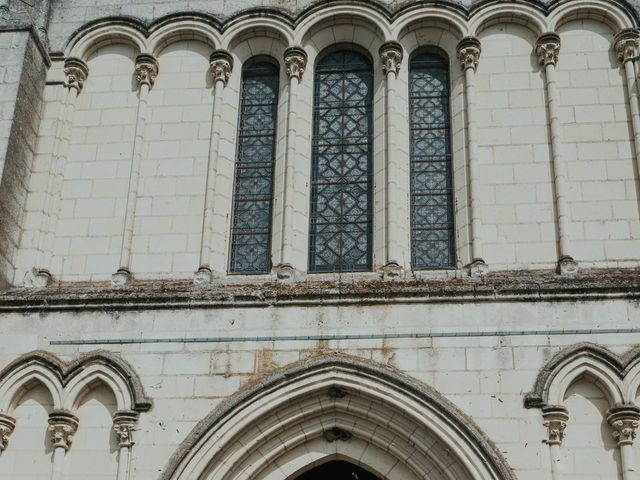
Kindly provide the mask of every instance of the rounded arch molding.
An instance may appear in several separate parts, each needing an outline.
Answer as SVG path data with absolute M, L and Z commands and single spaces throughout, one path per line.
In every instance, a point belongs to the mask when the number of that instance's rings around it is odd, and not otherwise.
M 640 20 L 637 10 L 626 0 L 596 0 L 588 2 L 580 0 L 553 1 L 548 4 L 539 0 L 524 0 L 496 3 L 492 0 L 479 0 L 466 7 L 453 0 L 435 0 L 424 2 L 404 2 L 396 10 L 374 0 L 339 0 L 329 3 L 317 0 L 294 15 L 286 10 L 270 7 L 256 7 L 243 10 L 224 18 L 201 12 L 187 12 L 173 13 L 149 22 L 133 17 L 108 17 L 92 20 L 78 29 L 71 35 L 63 49 L 58 55 L 79 57 L 85 60 L 99 47 L 112 42 L 127 43 L 143 53 L 155 53 L 176 39 L 196 38 L 216 48 L 227 48 L 234 40 L 254 30 L 268 31 L 291 43 L 296 43 L 326 18 L 343 14 L 351 7 L 355 8 L 354 17 L 377 25 L 387 41 L 402 35 L 412 23 L 448 24 L 457 37 L 476 35 L 478 30 L 496 21 L 514 21 L 531 26 L 536 31 L 552 31 L 556 26 L 573 19 L 590 17 L 599 18 L 617 30 L 639 26 Z
M 168 462 L 159 480 L 184 480 L 254 478 L 289 478 L 332 459 L 341 459 L 357 463 L 389 480 L 418 478 L 451 479 L 486 479 L 515 480 L 515 475 L 498 449 L 473 421 L 434 389 L 389 367 L 353 357 L 335 353 L 298 362 L 273 373 L 234 395 L 217 407 L 193 429 Z
M 38 350 L 21 356 L 0 371 L 0 412 L 11 414 L 22 392 L 35 382 L 43 385 L 50 391 L 55 409 L 75 411 L 85 394 L 97 383 L 106 385 L 114 393 L 118 410 L 144 412 L 149 411 L 152 406 L 151 400 L 146 396 L 142 383 L 132 366 L 121 358 L 107 351 L 93 351 L 82 355 L 69 362 L 65 362 L 52 353 Z

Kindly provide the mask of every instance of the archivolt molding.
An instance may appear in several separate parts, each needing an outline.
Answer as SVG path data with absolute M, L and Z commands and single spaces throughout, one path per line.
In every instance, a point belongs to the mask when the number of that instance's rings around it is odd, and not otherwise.
M 542 408 L 546 406 L 561 405 L 568 388 L 577 380 L 585 377 L 597 384 L 607 397 L 612 407 L 616 405 L 634 403 L 640 386 L 640 347 L 635 348 L 621 356 L 614 353 L 604 347 L 591 343 L 581 343 L 562 350 L 549 360 L 539 373 L 533 391 L 525 396 L 525 407 L 530 408 Z
M 392 12 L 385 6 L 373 1 L 356 0 L 352 1 L 318 2 L 303 10 L 295 17 L 279 9 L 260 7 L 242 11 L 222 21 L 214 16 L 201 13 L 172 14 L 147 24 L 131 17 L 108 17 L 88 23 L 73 34 L 67 44 L 63 55 L 77 57 L 86 60 L 98 47 L 111 43 L 129 43 L 140 53 L 156 54 L 169 43 L 182 39 L 199 39 L 214 48 L 225 48 L 257 30 L 273 33 L 290 45 L 304 46 L 311 33 L 328 23 L 345 22 L 367 27 L 384 41 L 397 40 L 408 31 L 423 26 L 444 26 L 460 38 L 476 34 L 483 29 L 498 22 L 524 24 L 539 34 L 556 29 L 563 24 L 574 19 L 590 18 L 605 22 L 617 33 L 621 29 L 634 27 L 639 25 L 636 11 L 622 0 L 573 0 L 552 2 L 548 7 L 535 0 L 504 2 L 481 0 L 468 10 L 459 4 L 440 1 L 407 3 L 404 7 Z
M 567 2 L 554 2 L 552 10 L 548 18 L 549 31 L 554 32 L 565 23 L 578 19 L 593 19 L 607 24 L 615 34 L 626 28 L 632 28 L 637 25 L 637 21 L 624 9 L 622 4 L 614 0 L 574 0 Z
M 469 30 L 472 36 L 478 35 L 485 29 L 499 23 L 513 23 L 525 26 L 534 32 L 538 36 L 545 32 L 554 30 L 549 30 L 548 23 L 543 12 L 539 9 L 525 4 L 516 4 L 503 3 L 495 5 L 490 5 L 477 11 L 471 18 L 469 24 Z
M 69 363 L 63 361 L 51 353 L 44 351 L 34 351 L 20 357 L 0 371 L 0 412 L 11 414 L 16 406 L 24 390 L 29 388 L 33 382 L 40 382 L 48 389 L 52 397 L 54 409 L 75 411 L 86 393 L 95 383 L 102 383 L 110 387 L 116 398 L 118 410 L 143 412 L 151 409 L 151 401 L 146 397 L 142 384 L 133 367 L 119 357 L 105 351 L 95 351 L 84 354 Z
M 371 469 L 380 468 L 379 475 L 391 479 L 423 478 L 426 471 L 436 479 L 515 479 L 514 475 L 497 448 L 466 415 L 437 392 L 391 368 L 344 355 L 334 354 L 297 363 L 275 373 L 231 397 L 196 426 L 170 460 L 160 480 L 270 478 L 276 469 L 278 477 L 287 476 L 334 458 L 342 458 L 361 462 Z M 361 459 L 368 446 L 393 460 L 389 462 Z

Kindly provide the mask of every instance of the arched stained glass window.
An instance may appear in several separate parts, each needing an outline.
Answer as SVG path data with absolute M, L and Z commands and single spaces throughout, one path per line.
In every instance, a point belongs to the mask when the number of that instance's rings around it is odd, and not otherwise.
M 413 56 L 410 63 L 410 154 L 411 198 L 411 253 L 413 269 L 432 269 L 453 267 L 455 260 L 454 235 L 454 220 L 450 126 L 450 93 L 448 63 L 442 56 L 431 53 L 424 53 Z
M 242 274 L 254 274 L 270 272 L 271 267 L 271 237 L 273 188 L 279 80 L 279 68 L 269 61 L 257 61 L 249 64 L 243 71 L 241 91 L 237 158 L 236 162 L 231 239 L 230 272 Z
M 312 162 L 309 267 L 310 272 L 339 272 L 366 271 L 371 269 L 372 256 L 372 66 L 368 58 L 354 50 L 336 50 L 322 57 L 316 66 L 315 75 L 314 124 Z

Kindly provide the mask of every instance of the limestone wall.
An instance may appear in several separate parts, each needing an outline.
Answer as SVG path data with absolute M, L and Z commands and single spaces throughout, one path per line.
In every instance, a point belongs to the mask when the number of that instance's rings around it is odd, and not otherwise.
M 640 342 L 640 333 L 627 334 L 557 335 L 552 330 L 575 329 L 627 328 L 636 326 L 640 313 L 638 305 L 623 300 L 571 302 L 395 305 L 348 307 L 299 307 L 76 313 L 52 312 L 46 315 L 11 313 L 1 315 L 4 334 L 0 365 L 5 366 L 27 351 L 45 348 L 67 360 L 104 346 L 131 364 L 153 404 L 151 411 L 141 413 L 134 437 L 131 478 L 138 480 L 157 479 L 170 457 L 196 424 L 227 398 L 267 377 L 270 372 L 300 360 L 339 352 L 391 366 L 432 387 L 470 416 L 497 446 L 521 480 L 549 478 L 550 464 L 546 430 L 539 409 L 525 409 L 523 396 L 533 388 L 538 373 L 557 351 L 582 341 L 599 342 L 620 355 Z M 570 416 L 562 449 L 562 467 L 568 478 L 619 478 L 620 460 L 615 442 L 605 418 L 611 403 L 607 386 L 589 374 L 566 391 L 562 404 L 567 408 Z M 116 438 L 107 423 L 115 410 L 113 396 L 101 380 L 91 383 L 75 411 L 81 424 L 68 454 L 68 475 L 64 478 L 84 478 L 100 464 L 100 478 L 115 478 Z M 45 432 L 46 412 L 51 410 L 50 394 L 38 386 L 19 395 L 13 416 L 18 420 L 7 449 L 0 457 L 0 479 L 31 478 L 20 459 L 28 454 L 34 458 L 28 469 L 44 473 L 52 455 Z M 524 330 L 548 330 L 549 334 L 450 338 L 393 339 L 393 334 L 490 331 L 515 332 Z M 162 339 L 252 337 L 272 337 L 269 341 L 243 341 L 212 343 L 162 343 Z M 360 340 L 287 340 L 282 337 L 322 335 L 363 335 Z M 108 345 L 51 345 L 53 341 L 110 339 L 116 342 Z M 389 338 L 365 339 L 372 334 L 389 334 Z M 148 340 L 161 343 L 135 343 Z

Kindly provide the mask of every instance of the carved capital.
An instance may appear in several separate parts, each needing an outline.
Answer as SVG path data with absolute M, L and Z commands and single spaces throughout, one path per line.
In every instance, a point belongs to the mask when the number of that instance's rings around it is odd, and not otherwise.
M 333 427 L 333 428 L 324 432 L 323 437 L 327 442 L 332 443 L 335 441 L 346 441 L 350 440 L 353 436 L 350 432 L 346 431 L 341 428 L 337 427 Z
M 60 410 L 52 412 L 49 416 L 49 425 L 48 429 L 51 435 L 51 440 L 54 448 L 63 448 L 68 451 L 71 446 L 73 437 L 78 427 L 78 418 L 69 412 Z
M 117 437 L 120 448 L 121 447 L 131 448 L 134 444 L 133 437 L 133 432 L 136 426 L 138 418 L 138 413 L 134 411 L 119 411 L 114 413 L 113 422 L 113 427 Z
M 210 57 L 210 70 L 214 84 L 218 82 L 223 82 L 224 86 L 226 86 L 233 68 L 233 58 L 226 50 L 215 50 Z
M 612 434 L 619 446 L 628 445 L 632 445 L 636 435 L 636 431 L 640 421 L 640 409 L 634 405 L 623 405 L 610 409 L 607 418 L 608 423 L 612 428 Z
M 557 67 L 561 45 L 561 39 L 556 33 L 545 33 L 538 38 L 536 45 L 536 54 L 538 58 L 539 64 L 545 67 L 548 65 L 553 65 Z
M 13 432 L 15 428 L 15 419 L 8 415 L 0 413 L 0 456 L 6 448 L 9 442 L 9 438 Z
M 70 57 L 65 60 L 64 67 L 64 73 L 66 77 L 65 86 L 70 89 L 76 89 L 78 95 L 81 91 L 89 73 L 89 68 L 85 62 L 78 58 Z
M 287 76 L 291 79 L 296 78 L 299 82 L 301 81 L 307 65 L 307 54 L 301 47 L 288 47 L 284 53 L 284 58 Z
M 547 428 L 547 439 L 544 441 L 549 445 L 561 445 L 565 436 L 565 431 L 569 418 L 568 411 L 563 406 L 550 406 L 542 408 L 542 412 L 544 421 L 543 425 Z
M 635 60 L 640 54 L 640 32 L 635 29 L 624 29 L 617 34 L 614 40 L 614 46 L 618 60 L 624 64 L 629 61 Z
M 159 71 L 159 63 L 151 54 L 141 54 L 136 57 L 135 74 L 136 79 L 139 88 L 145 83 L 150 90 L 154 84 Z
M 463 70 L 472 69 L 476 71 L 478 66 L 481 53 L 481 43 L 476 37 L 465 37 L 457 44 L 457 53 L 459 61 Z
M 379 52 L 381 58 L 382 68 L 385 75 L 391 72 L 396 76 L 398 75 L 403 58 L 403 51 L 402 47 L 398 42 L 390 41 L 385 43 L 380 47 Z

